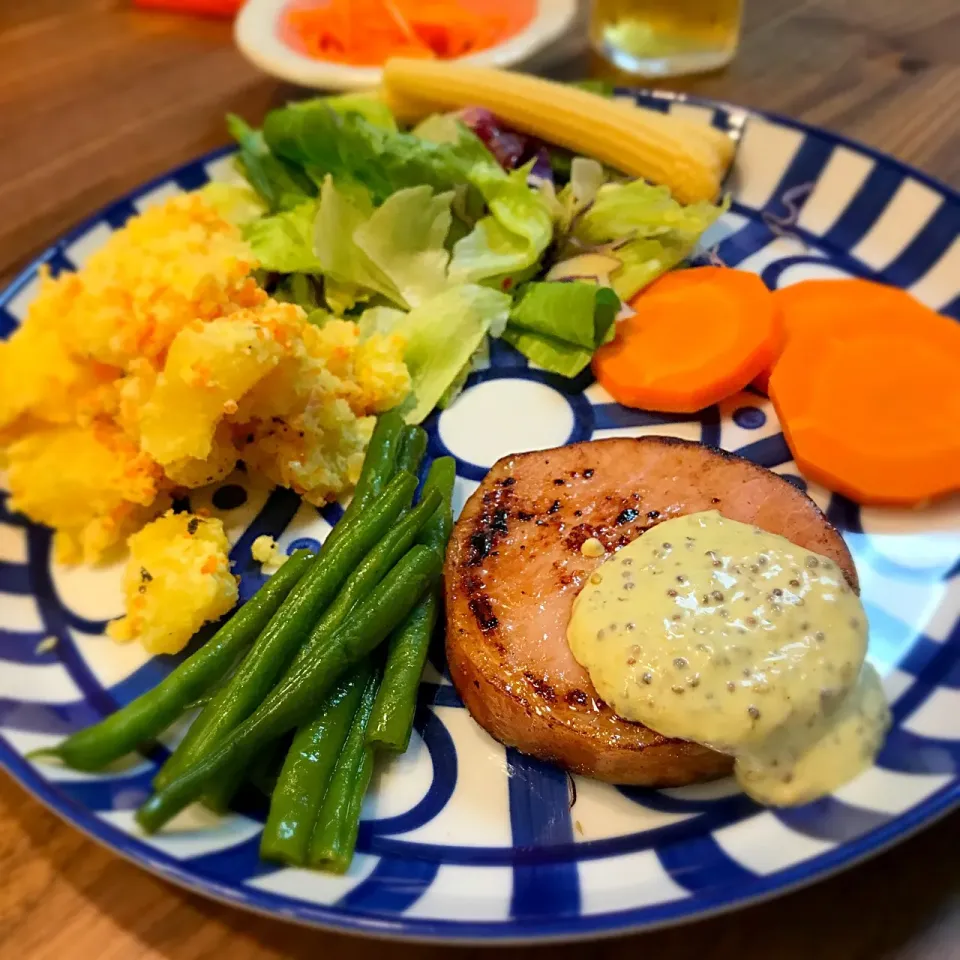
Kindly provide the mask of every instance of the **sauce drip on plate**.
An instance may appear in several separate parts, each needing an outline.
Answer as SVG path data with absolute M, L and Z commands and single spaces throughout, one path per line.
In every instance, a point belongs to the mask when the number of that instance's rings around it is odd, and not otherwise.
M 762 802 L 781 805 L 807 802 L 846 782 L 871 763 L 889 723 L 889 712 L 875 671 L 865 663 L 867 624 L 862 605 L 834 562 L 780 537 L 709 511 L 668 520 L 620 550 L 594 572 L 576 600 L 568 631 L 570 647 L 601 695 L 619 715 L 669 736 L 695 741 L 736 757 L 735 773 L 746 792 Z

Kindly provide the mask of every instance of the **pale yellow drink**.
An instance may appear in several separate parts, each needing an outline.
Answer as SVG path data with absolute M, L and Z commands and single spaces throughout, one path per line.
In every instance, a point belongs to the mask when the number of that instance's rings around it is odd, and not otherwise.
M 597 52 L 619 69 L 645 77 L 669 77 L 718 69 L 728 64 L 735 54 L 739 38 L 743 0 L 594 0 L 590 26 L 591 43 Z

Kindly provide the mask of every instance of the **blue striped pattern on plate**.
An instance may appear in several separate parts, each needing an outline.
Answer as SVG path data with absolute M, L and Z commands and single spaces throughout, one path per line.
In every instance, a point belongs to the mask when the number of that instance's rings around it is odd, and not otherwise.
M 134 647 L 116 647 L 99 637 L 105 620 L 116 614 L 116 570 L 72 571 L 51 563 L 49 533 L 0 509 L 0 763 L 47 804 L 87 833 L 149 869 L 213 897 L 300 921 L 384 935 L 457 941 L 528 940 L 587 936 L 676 922 L 785 890 L 856 861 L 943 814 L 960 799 L 960 508 L 954 500 L 920 512 L 864 509 L 799 477 L 768 401 L 748 391 L 696 417 L 656 415 L 619 407 L 585 374 L 573 382 L 544 373 L 502 344 L 495 344 L 488 368 L 474 373 L 457 405 L 428 423 L 432 453 L 451 452 L 458 461 L 457 497 L 461 503 L 494 461 L 505 453 L 594 437 L 669 434 L 718 444 L 775 470 L 808 491 L 843 531 L 857 561 L 872 632 L 871 656 L 883 674 L 896 721 L 875 767 L 828 798 L 796 810 L 762 810 L 725 782 L 674 790 L 620 789 L 574 777 L 492 742 L 469 718 L 438 657 L 426 669 L 412 749 L 379 772 L 365 811 L 356 861 L 346 877 L 332 877 L 260 863 L 256 853 L 263 807 L 245 797 L 234 814 L 220 821 L 194 809 L 157 837 L 140 837 L 131 819 L 156 768 L 183 730 L 175 729 L 147 756 L 109 774 L 93 776 L 26 762 L 23 755 L 133 699 L 170 670 L 176 658 L 148 658 Z M 739 139 L 731 210 L 704 239 L 702 252 L 760 274 L 772 288 L 810 277 L 862 275 L 904 287 L 928 305 L 960 320 L 960 198 L 942 185 L 865 147 L 788 120 L 685 97 L 641 96 L 643 103 L 715 124 Z M 226 519 L 234 541 L 232 557 L 247 597 L 263 580 L 248 550 L 255 534 L 273 532 L 286 550 L 321 539 L 342 510 L 336 504 L 318 513 L 282 490 L 268 495 L 244 488 L 242 475 L 193 499 Z M 55 273 L 78 265 L 131 215 L 146 205 L 224 174 L 230 159 L 224 150 L 174 171 L 115 203 L 53 246 L 0 297 L 0 333 L 7 336 L 24 316 L 43 263 Z M 58 638 L 52 650 L 37 644 L 49 635 Z

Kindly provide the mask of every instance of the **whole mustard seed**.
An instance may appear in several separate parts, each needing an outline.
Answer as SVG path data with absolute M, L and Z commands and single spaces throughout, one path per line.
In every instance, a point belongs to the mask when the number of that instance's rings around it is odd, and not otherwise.
M 582 555 L 589 558 L 598 558 L 604 556 L 606 551 L 601 541 L 594 537 L 590 537 L 583 542 L 580 549 Z

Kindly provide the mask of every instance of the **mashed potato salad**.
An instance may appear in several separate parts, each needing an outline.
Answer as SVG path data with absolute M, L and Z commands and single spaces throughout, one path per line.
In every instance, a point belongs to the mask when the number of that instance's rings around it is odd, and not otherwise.
M 126 575 L 127 618 L 111 631 L 120 640 L 138 636 L 153 651 L 179 650 L 203 621 L 221 616 L 236 601 L 236 585 L 228 570 L 226 539 L 211 521 L 197 528 L 189 517 L 154 519 L 168 509 L 175 492 L 207 485 L 228 476 L 241 457 L 249 469 L 321 506 L 349 489 L 357 479 L 375 414 L 402 402 L 410 390 L 402 336 L 374 333 L 362 340 L 356 322 L 332 318 L 317 327 L 300 306 L 271 299 L 254 278 L 258 263 L 237 226 L 225 219 L 202 191 L 173 198 L 128 221 L 78 272 L 45 277 L 23 324 L 0 349 L 0 437 L 11 494 L 10 507 L 54 529 L 57 560 L 95 562 L 129 538 L 133 556 Z M 161 617 L 164 604 L 150 595 L 180 586 L 181 622 L 158 634 L 150 621 Z

